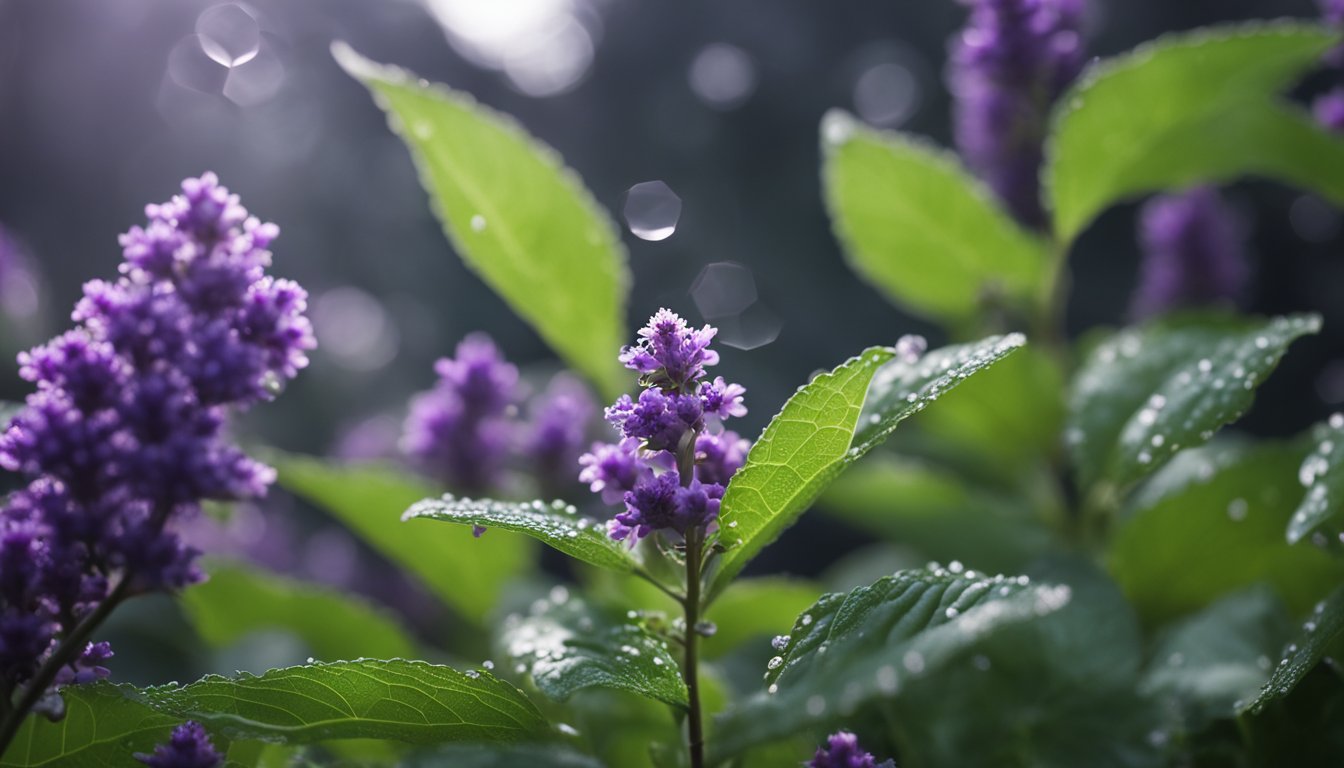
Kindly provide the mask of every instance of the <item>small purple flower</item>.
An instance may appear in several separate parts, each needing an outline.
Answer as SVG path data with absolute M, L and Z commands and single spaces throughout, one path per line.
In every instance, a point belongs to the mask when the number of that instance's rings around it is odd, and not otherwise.
M 138 753 L 134 755 L 135 759 L 151 768 L 216 768 L 224 763 L 224 757 L 214 747 L 203 727 L 195 722 L 189 721 L 174 729 L 167 743 L 156 746 L 152 754 Z
M 434 365 L 439 378 L 434 388 L 413 399 L 402 437 L 402 449 L 428 472 L 459 493 L 481 493 L 496 485 L 507 458 L 513 429 L 506 417 L 517 398 L 518 369 L 503 359 L 493 342 L 484 334 L 473 334 L 459 342 L 455 358 L 442 358 Z
M 971 8 L 967 26 L 953 42 L 947 76 L 954 99 L 954 133 L 956 144 L 972 171 L 985 181 L 1019 221 L 1031 227 L 1043 227 L 1046 218 L 1040 202 L 1039 173 L 1048 118 L 1053 103 L 1080 71 L 1085 57 L 1081 38 L 1082 0 L 964 0 Z
M 703 483 L 713 483 L 726 486 L 729 480 L 744 464 L 750 447 L 750 442 L 732 431 L 726 430 L 717 434 L 703 433 L 697 437 L 696 448 L 696 478 Z
M 713 414 L 721 419 L 744 416 L 747 412 L 743 400 L 746 390 L 740 385 L 732 383 L 726 383 L 723 377 L 717 377 L 711 382 L 705 382 L 700 385 L 699 394 L 703 404 L 703 409 L 706 414 Z
M 616 515 L 614 521 L 618 526 L 612 530 L 613 538 L 624 539 L 632 532 L 636 538 L 641 538 L 656 530 L 672 530 L 683 535 L 693 527 L 706 528 L 716 520 L 724 488 L 716 484 L 704 484 L 694 479 L 688 487 L 682 487 L 676 471 L 669 471 L 639 482 L 634 489 L 625 494 L 625 511 Z
M 1240 221 L 1212 187 L 1200 186 L 1177 193 L 1158 196 L 1146 203 L 1140 214 L 1139 237 L 1143 250 L 1140 281 L 1132 304 L 1135 317 L 1147 317 L 1180 307 L 1206 305 L 1236 299 L 1247 281 L 1248 270 Z
M 652 471 L 639 457 L 639 440 L 635 438 L 626 438 L 615 444 L 594 443 L 591 451 L 579 457 L 579 463 L 582 468 L 579 477 L 580 482 L 586 483 L 592 492 L 600 494 L 605 503 L 614 505 L 622 502 L 626 492 L 633 490 L 640 480 L 652 475 Z
M 819 748 L 811 761 L 807 764 L 808 768 L 877 768 L 876 760 L 872 755 L 863 750 L 854 734 L 846 731 L 840 731 L 828 737 L 827 744 Z
M 619 359 L 626 367 L 641 373 L 644 385 L 683 392 L 688 385 L 704 376 L 704 367 L 718 363 L 718 353 L 709 349 L 709 344 L 718 331 L 707 325 L 698 330 L 690 327 L 676 313 L 664 308 L 653 315 L 646 326 L 638 331 L 639 342 L 622 350 Z

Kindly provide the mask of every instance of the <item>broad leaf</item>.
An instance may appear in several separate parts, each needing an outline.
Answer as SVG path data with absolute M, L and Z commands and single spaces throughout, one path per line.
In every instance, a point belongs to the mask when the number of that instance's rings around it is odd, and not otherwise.
M 865 128 L 852 115 L 834 109 L 822 119 L 824 193 L 835 231 L 851 267 L 895 303 L 925 315 L 956 323 L 975 316 L 987 301 L 1010 301 L 1026 307 L 1044 292 L 1048 261 L 1045 242 L 1020 228 L 952 154 L 914 136 Z
M 603 764 L 594 758 L 555 746 L 496 746 L 450 745 L 411 756 L 397 764 L 403 768 L 552 768 L 603 768 Z
M 456 251 L 571 366 L 587 375 L 611 398 L 624 389 L 629 379 L 614 357 L 625 339 L 624 306 L 629 281 L 625 251 L 611 219 L 553 149 L 531 136 L 511 118 L 478 103 L 465 93 L 419 81 L 404 71 L 370 62 L 339 42 L 332 52 L 345 71 L 368 87 L 377 103 L 389 116 L 389 123 L 410 149 L 436 213 Z
M 1306 114 L 1278 98 L 1304 73 L 1312 68 L 1338 37 L 1322 27 L 1290 22 L 1273 22 L 1219 27 L 1163 37 L 1131 52 L 1094 65 L 1058 103 L 1044 173 L 1059 240 L 1069 242 L 1100 212 L 1116 201 L 1150 191 L 1206 181 L 1227 181 L 1245 174 L 1262 175 L 1314 190 L 1337 202 L 1344 202 L 1344 143 L 1317 126 Z
M 254 566 L 214 561 L 207 565 L 209 577 L 206 582 L 183 591 L 180 602 L 189 619 L 206 643 L 217 648 L 229 646 L 255 630 L 275 628 L 287 630 L 298 636 L 317 658 L 329 661 L 360 658 L 412 658 L 415 654 L 414 645 L 396 619 L 362 600 L 335 590 L 260 571 Z
M 1262 320 L 1210 315 L 1174 318 L 1119 333 L 1096 347 L 1084 362 L 1074 382 L 1066 438 L 1082 485 L 1091 487 L 1104 479 L 1112 487 L 1124 488 L 1162 465 L 1179 450 L 1206 442 L 1216 430 L 1238 418 L 1252 404 L 1254 389 L 1271 374 L 1293 339 L 1320 330 L 1319 316 L 1298 315 Z
M 505 620 L 499 643 L 509 661 L 528 673 L 539 690 L 552 699 L 563 702 L 578 691 L 593 688 L 624 690 L 680 707 L 686 707 L 688 694 L 677 663 L 666 642 L 635 620 L 615 620 L 593 609 L 577 598 L 571 598 L 565 587 L 556 587 L 549 598 L 536 601 L 526 615 L 515 614 Z
M 765 577 L 752 579 L 739 579 L 733 583 L 706 613 L 706 619 L 715 626 L 714 634 L 701 640 L 701 648 L 705 657 L 711 659 L 718 658 L 740 646 L 748 640 L 768 638 L 777 634 L 805 609 L 814 603 L 821 589 L 813 583 L 798 579 L 779 577 Z M 762 648 L 769 648 L 763 641 Z
M 1181 725 L 1188 731 L 1197 731 L 1213 720 L 1233 717 L 1237 705 L 1254 697 L 1268 677 L 1272 664 L 1269 658 L 1282 648 L 1288 633 L 1288 616 L 1281 603 L 1269 590 L 1259 588 L 1225 597 L 1201 612 L 1171 627 L 1158 642 L 1141 682 L 1141 690 L 1166 700 L 1170 709 L 1181 714 Z
M 1287 541 L 1295 543 L 1317 532 L 1324 532 L 1338 537 L 1344 527 L 1344 414 L 1337 413 L 1314 430 L 1314 447 L 1304 460 L 1299 470 L 1299 479 L 1308 491 L 1290 520 L 1287 531 Z
M 1254 698 L 1241 703 L 1240 711 L 1256 714 L 1272 701 L 1287 696 L 1317 663 L 1321 661 L 1336 642 L 1344 637 L 1344 587 L 1340 587 L 1314 606 L 1307 619 L 1284 650 L 1268 681 Z
M 871 699 L 896 697 L 910 678 L 931 674 L 961 651 L 1004 626 L 1049 614 L 1063 607 L 1069 600 L 1069 588 L 1031 585 L 1024 579 L 979 576 L 969 573 L 918 570 L 898 573 L 846 594 L 826 594 L 796 620 L 779 653 L 766 667 L 766 691 L 746 699 L 716 721 L 714 751 L 722 757 L 812 726 L 842 720 Z
M 608 534 L 604 524 L 578 514 L 575 507 L 562 501 L 502 502 L 486 499 L 474 500 L 445 495 L 439 498 L 422 499 L 409 507 L 402 516 L 405 521 L 425 519 L 518 532 L 539 540 L 571 557 L 600 567 L 628 573 L 639 570 L 640 565 L 629 546 L 614 540 Z M 417 534 L 423 538 L 427 535 L 422 532 Z
M 1282 535 L 1301 489 L 1296 476 L 1305 450 L 1298 443 L 1216 444 L 1182 453 L 1133 498 L 1128 512 L 1120 519 L 1110 545 L 1109 558 L 1110 569 L 1139 613 L 1154 622 L 1195 611 L 1226 594 L 1257 583 L 1269 583 L 1294 612 L 1306 609 L 1333 584 L 1344 578 L 1344 564 L 1315 548 L 1288 545 Z
M 278 469 L 280 485 L 327 512 L 388 559 L 412 572 L 440 599 L 479 625 L 497 605 L 508 582 L 533 568 L 532 548 L 524 537 L 505 535 L 473 539 L 469 531 L 447 531 L 429 538 L 421 531 L 399 523 L 402 513 L 414 502 L 438 492 L 417 477 L 386 467 L 374 465 L 345 465 L 297 455 L 268 455 L 268 460 Z
M 1019 333 L 931 351 L 915 362 L 897 358 L 894 349 L 873 347 L 797 390 L 751 448 L 744 467 L 733 477 L 722 501 L 720 517 L 720 542 L 728 548 L 712 581 L 711 596 L 720 592 L 751 558 L 793 524 L 837 475 L 883 441 L 901 421 L 918 412 L 970 376 L 999 361 L 1026 342 Z
M 132 762 L 131 755 L 135 753 L 150 753 L 156 744 L 167 741 L 172 729 L 182 723 L 181 719 L 170 713 L 159 712 L 127 695 L 124 688 L 101 684 L 67 687 L 62 694 L 67 716 L 57 724 L 32 714 L 21 728 L 0 762 L 6 768 L 36 768 L 46 766 L 68 768 L 122 768 Z M 227 744 L 212 733 L 212 740 L 219 749 L 227 749 Z

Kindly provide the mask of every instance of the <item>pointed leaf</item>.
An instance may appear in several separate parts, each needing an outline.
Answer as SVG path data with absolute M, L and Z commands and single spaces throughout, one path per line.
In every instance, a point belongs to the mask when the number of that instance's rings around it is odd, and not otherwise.
M 1308 491 L 1290 520 L 1287 531 L 1287 541 L 1295 543 L 1317 532 L 1328 532 L 1331 538 L 1344 534 L 1344 414 L 1336 413 L 1326 423 L 1316 426 L 1313 437 L 1314 447 L 1304 460 L 1299 470 L 1299 479 Z
M 733 477 L 722 501 L 720 520 L 720 541 L 729 547 L 712 582 L 711 596 L 720 592 L 751 558 L 793 524 L 837 475 L 885 439 L 901 421 L 919 411 L 970 376 L 1004 358 L 1026 342 L 1019 333 L 933 350 L 914 362 L 899 359 L 891 348 L 871 348 L 797 390 L 751 448 L 744 467 Z
M 1044 174 L 1055 215 L 1055 231 L 1063 242 L 1071 241 L 1097 214 L 1116 201 L 1145 192 L 1203 181 L 1227 181 L 1244 174 L 1262 175 L 1314 190 L 1337 202 L 1344 202 L 1344 144 L 1314 124 L 1302 111 L 1282 103 L 1279 97 L 1304 73 L 1317 66 L 1321 55 L 1337 41 L 1337 35 L 1322 27 L 1294 22 L 1253 22 L 1165 36 L 1125 54 L 1094 64 L 1057 104 Z
M 780 655 L 771 659 L 766 672 L 767 691 L 750 697 L 716 720 L 716 754 L 725 758 L 753 745 L 784 737 L 803 728 L 842 720 L 870 699 L 897 697 L 905 679 L 934 673 L 940 665 L 1001 627 L 1052 613 L 1069 602 L 1069 588 L 1031 585 L 1024 579 L 978 576 L 969 572 L 958 574 L 939 569 L 900 572 L 847 594 L 825 594 L 795 622 Z
M 354 596 L 321 586 L 259 571 L 254 566 L 218 561 L 207 563 L 208 580 L 182 592 L 179 600 L 188 618 L 207 644 L 217 648 L 226 647 L 259 629 L 276 628 L 291 631 L 302 640 L 317 658 L 328 661 L 361 658 L 409 658 L 415 656 L 414 644 L 394 617 Z
M 851 267 L 896 304 L 935 318 L 955 322 L 975 316 L 986 299 L 1005 296 L 1024 307 L 1044 292 L 1048 258 L 1044 240 L 1020 228 L 953 154 L 910 135 L 865 128 L 851 115 L 834 109 L 822 119 L 824 193 L 835 231 Z
M 629 546 L 610 538 L 603 524 L 577 514 L 576 508 L 562 501 L 502 502 L 486 499 L 460 499 L 449 494 L 440 498 L 422 499 L 404 512 L 403 521 L 426 519 L 519 532 L 536 539 L 572 557 L 599 567 L 625 572 L 635 572 L 641 566 Z
M 372 63 L 338 42 L 332 52 L 345 71 L 368 87 L 378 105 L 389 115 L 389 123 L 410 149 L 435 212 L 455 250 L 560 356 L 614 398 L 629 381 L 614 357 L 626 337 L 623 309 L 629 281 L 625 252 L 612 220 L 554 150 L 530 135 L 511 118 L 476 102 L 465 93 L 422 81 L 401 70 Z
M 539 690 L 552 699 L 563 702 L 578 691 L 590 688 L 604 688 L 628 691 L 675 706 L 686 707 L 688 694 L 677 663 L 664 640 L 635 621 L 616 621 L 589 607 L 581 600 L 569 597 L 567 590 L 558 586 L 550 598 L 536 601 L 527 615 L 512 615 L 505 621 L 499 644 L 512 663 L 524 666 Z
M 478 624 L 497 606 L 507 582 L 529 571 L 533 565 L 532 548 L 525 538 L 505 535 L 474 540 L 468 531 L 458 531 L 432 537 L 399 522 L 402 513 L 413 503 L 437 492 L 433 487 L 413 475 L 384 466 L 338 464 L 298 455 L 271 454 L 266 458 L 278 469 L 278 484 L 330 514 L 385 557 L 410 571 L 444 602 Z
M 1096 347 L 1084 362 L 1074 382 L 1066 438 L 1082 485 L 1091 486 L 1103 480 L 1122 489 L 1161 466 L 1179 450 L 1207 442 L 1216 430 L 1238 418 L 1252 403 L 1255 389 L 1272 372 L 1293 340 L 1320 330 L 1319 315 L 1295 315 L 1264 320 L 1212 315 L 1174 318 L 1119 333 Z
M 1285 649 L 1269 679 L 1256 697 L 1243 705 L 1240 712 L 1256 714 L 1272 701 L 1287 696 L 1308 673 L 1324 658 L 1334 642 L 1344 637 L 1344 587 L 1339 587 L 1324 600 L 1317 603 L 1305 622 Z

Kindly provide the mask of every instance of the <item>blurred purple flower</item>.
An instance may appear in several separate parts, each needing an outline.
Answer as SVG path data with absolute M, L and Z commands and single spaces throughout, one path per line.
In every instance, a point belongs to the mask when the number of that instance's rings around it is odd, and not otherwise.
M 1043 142 L 1052 105 L 1079 72 L 1085 59 L 1081 33 L 1083 0 L 964 0 L 971 8 L 967 26 L 953 42 L 947 76 L 954 100 L 953 116 L 955 142 L 971 170 L 985 182 L 1023 225 L 1040 228 L 1046 223 L 1040 199 L 1039 178 Z
M 215 768 L 223 764 L 225 758 L 214 747 L 203 727 L 195 722 L 189 721 L 174 729 L 167 743 L 156 746 L 152 754 L 138 753 L 134 755 L 135 759 L 151 768 Z
M 1242 290 L 1249 275 L 1241 222 L 1213 187 L 1199 186 L 1178 193 L 1156 196 L 1145 204 L 1140 213 L 1139 237 L 1143 252 L 1138 286 L 1133 301 L 1133 314 L 1140 319 L 1178 308 L 1206 305 L 1235 300 Z
M 846 731 L 840 731 L 828 737 L 827 744 L 819 748 L 812 760 L 807 763 L 808 768 L 878 768 L 875 757 L 863 750 L 854 734 Z
M 1330 131 L 1336 133 L 1344 133 L 1344 87 L 1338 87 L 1314 99 L 1312 106 L 1314 116 L 1318 123 Z
M 531 421 L 526 429 L 522 450 L 532 467 L 543 496 L 563 496 L 575 483 L 572 468 L 582 452 L 589 428 L 597 409 L 589 390 L 578 378 L 566 373 L 561 373 L 554 376 L 540 396 L 533 401 L 530 408 Z

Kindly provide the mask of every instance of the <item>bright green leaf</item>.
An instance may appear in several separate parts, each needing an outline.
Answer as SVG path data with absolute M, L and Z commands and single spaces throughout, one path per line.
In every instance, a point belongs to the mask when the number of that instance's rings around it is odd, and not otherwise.
M 372 605 L 339 591 L 260 571 L 254 566 L 214 561 L 207 565 L 209 579 L 182 592 L 180 602 L 188 617 L 206 643 L 216 648 L 227 647 L 250 633 L 261 629 L 276 628 L 291 631 L 305 643 L 317 658 L 329 661 L 360 658 L 409 658 L 415 656 L 414 645 L 396 619 Z
M 909 135 L 868 129 L 849 114 L 834 109 L 822 119 L 824 193 L 835 231 L 851 267 L 895 303 L 926 315 L 954 323 L 975 316 L 987 300 L 1006 298 L 1026 306 L 1043 292 L 1048 258 L 1044 241 L 1020 228 L 952 153 Z
M 918 570 L 898 573 L 846 594 L 825 594 L 797 619 L 789 636 L 781 639 L 780 655 L 771 659 L 766 669 L 766 691 L 746 699 L 716 721 L 714 750 L 721 758 L 811 726 L 841 721 L 869 700 L 895 698 L 910 678 L 931 674 L 958 653 L 1002 627 L 1054 613 L 1070 601 L 1068 587 L 1038 586 L 1014 578 L 977 576 L 973 574 Z
M 1066 438 L 1083 486 L 1092 486 L 1102 480 L 1121 489 L 1160 467 L 1181 449 L 1205 443 L 1217 429 L 1237 419 L 1252 403 L 1255 389 L 1272 372 L 1293 340 L 1320 329 L 1319 315 L 1297 315 L 1263 320 L 1211 315 L 1175 318 L 1120 332 L 1095 348 L 1084 362 L 1074 382 Z
M 1305 610 L 1331 585 L 1344 579 L 1344 564 L 1312 547 L 1288 545 L 1282 536 L 1301 489 L 1296 475 L 1305 449 L 1296 443 L 1214 444 L 1182 453 L 1150 481 L 1131 501 L 1129 512 L 1120 519 L 1110 545 L 1109 562 L 1112 573 L 1140 614 L 1155 622 L 1201 609 L 1224 594 L 1258 583 L 1270 584 L 1293 611 Z
M 627 691 L 676 706 L 686 707 L 688 694 L 677 663 L 666 642 L 635 621 L 613 619 L 594 610 L 560 586 L 546 599 L 535 601 L 527 615 L 514 615 L 506 619 L 500 637 L 500 646 L 511 664 L 523 664 L 538 689 L 552 699 L 562 702 L 578 691 L 591 688 L 603 688 Z
M 534 538 L 576 559 L 604 568 L 629 573 L 637 571 L 641 568 L 630 547 L 610 538 L 604 524 L 577 514 L 576 508 L 562 501 L 546 502 L 501 502 L 488 499 L 474 500 L 445 496 L 420 500 L 406 510 L 403 517 L 405 521 L 425 519 L 518 532 Z
M 422 531 L 400 523 L 401 515 L 412 504 L 438 491 L 420 479 L 388 467 L 373 465 L 344 465 L 298 455 L 270 455 L 266 458 L 278 469 L 280 485 L 327 512 L 388 559 L 412 572 L 439 598 L 479 625 L 496 606 L 509 582 L 530 570 L 533 564 L 532 548 L 524 537 L 505 535 L 473 539 L 467 530 L 447 532 L 428 538 Z
M 891 348 L 871 348 L 828 373 L 820 374 L 791 397 L 753 445 L 743 468 L 732 478 L 721 504 L 720 541 L 729 547 L 712 582 L 711 595 L 719 593 L 751 558 L 793 524 L 837 475 L 885 439 L 902 420 L 918 412 L 970 376 L 999 361 L 1026 342 L 1018 333 L 932 351 L 913 362 L 898 358 Z
M 1287 696 L 1316 665 L 1339 638 L 1344 637 L 1344 587 L 1340 587 L 1315 605 L 1303 625 L 1283 651 L 1270 677 L 1256 697 L 1243 703 L 1240 712 L 1256 714 L 1272 701 Z
M 717 658 L 737 648 L 749 640 L 768 637 L 785 632 L 799 614 L 814 602 L 821 590 L 817 585 L 804 580 L 780 577 L 763 577 L 736 580 L 713 605 L 706 614 L 706 620 L 715 625 L 715 633 L 701 640 L 701 648 L 705 657 L 711 659 Z
M 462 259 L 557 351 L 571 366 L 587 375 L 611 398 L 629 383 L 614 354 L 625 340 L 624 305 L 629 281 L 625 251 L 611 218 L 552 149 L 530 135 L 511 118 L 481 105 L 465 93 L 426 83 L 401 70 L 372 63 L 339 42 L 332 48 L 339 65 L 370 89 L 377 104 L 389 115 L 389 123 L 409 148 L 447 236 Z
M 1344 144 L 1314 124 L 1303 112 L 1280 101 L 1280 96 L 1334 44 L 1338 36 L 1322 27 L 1294 22 L 1255 22 L 1166 36 L 1091 67 L 1058 103 L 1044 176 L 1055 217 L 1055 230 L 1061 241 L 1070 242 L 1097 214 L 1116 201 L 1150 191 L 1206 181 L 1227 181 L 1245 174 L 1266 176 L 1314 190 L 1337 202 L 1344 202 Z
M 1287 541 L 1295 543 L 1319 531 L 1328 530 L 1332 536 L 1339 536 L 1344 525 L 1344 414 L 1337 413 L 1314 430 L 1314 447 L 1304 460 L 1299 470 L 1299 478 L 1308 491 L 1290 520 L 1287 532 Z

